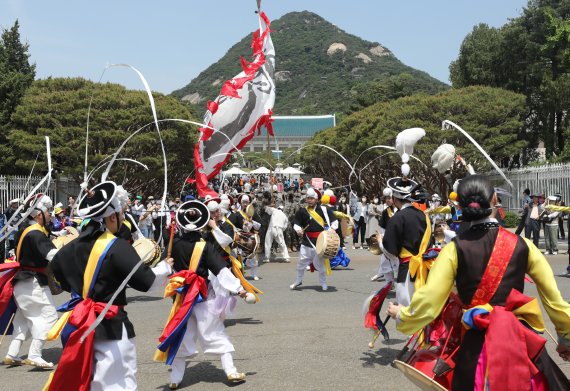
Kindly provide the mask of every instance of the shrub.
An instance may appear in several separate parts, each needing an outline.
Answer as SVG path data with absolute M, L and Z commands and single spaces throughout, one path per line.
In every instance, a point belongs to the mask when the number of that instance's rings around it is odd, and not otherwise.
M 505 212 L 505 214 L 504 223 L 506 228 L 515 228 L 518 226 L 520 218 L 517 213 L 513 212 Z

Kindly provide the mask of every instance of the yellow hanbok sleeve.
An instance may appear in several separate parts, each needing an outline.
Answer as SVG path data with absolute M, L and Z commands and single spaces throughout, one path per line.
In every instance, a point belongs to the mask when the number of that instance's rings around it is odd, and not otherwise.
M 454 242 L 450 242 L 441 251 L 429 273 L 426 285 L 421 288 L 414 293 L 410 306 L 401 308 L 398 314 L 397 329 L 406 334 L 411 335 L 428 324 L 436 318 L 442 310 L 454 285 L 458 266 L 456 247 Z
M 426 210 L 424 213 L 431 214 L 450 214 L 451 212 L 451 206 L 447 205 L 448 206 L 442 206 L 431 209 Z
M 545 206 L 546 207 L 544 208 L 554 212 L 563 212 L 570 213 L 570 206 L 549 205 Z
M 555 280 L 553 272 L 548 262 L 538 248 L 528 239 L 524 239 L 529 249 L 527 273 L 535 283 L 542 303 L 549 317 L 555 326 L 558 336 L 563 338 L 565 344 L 570 343 L 570 304 L 563 299 Z

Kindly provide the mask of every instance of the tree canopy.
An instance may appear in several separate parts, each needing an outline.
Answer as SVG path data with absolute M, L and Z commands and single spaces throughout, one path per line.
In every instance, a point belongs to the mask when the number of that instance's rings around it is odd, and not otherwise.
M 0 163 L 0 170 L 5 173 L 9 171 L 13 161 L 12 150 L 8 147 L 6 137 L 11 125 L 11 116 L 20 102 L 24 94 L 35 78 L 35 64 L 29 64 L 29 45 L 21 42 L 19 30 L 19 24 L 17 20 L 12 27 L 8 29 L 3 29 L 0 38 L 0 156 L 2 156 Z
M 570 148 L 565 141 L 570 131 L 570 119 L 568 112 L 570 105 L 570 0 L 530 0 L 527 6 L 519 17 L 513 19 L 499 29 L 491 28 L 485 25 L 476 26 L 462 43 L 459 56 L 450 66 L 452 85 L 457 88 L 472 85 L 484 85 L 505 88 L 525 95 L 528 111 L 525 120 L 530 131 L 527 135 L 532 147 L 536 147 L 539 141 L 543 141 L 549 156 L 562 154 L 570 158 Z
M 446 180 L 431 167 L 430 156 L 441 143 L 450 143 L 456 147 L 456 151 L 481 172 L 487 172 L 491 167 L 484 158 L 464 136 L 455 130 L 441 130 L 442 121 L 446 119 L 453 121 L 471 134 L 496 161 L 509 164 L 528 143 L 520 135 L 523 128 L 523 118 L 525 111 L 525 99 L 523 95 L 501 89 L 488 87 L 470 87 L 449 90 L 435 95 L 415 95 L 376 104 L 349 116 L 335 127 L 319 132 L 310 142 L 330 145 L 347 158 L 352 165 L 363 151 L 375 145 L 385 145 L 394 146 L 396 135 L 403 129 L 415 127 L 425 128 L 427 135 L 416 144 L 415 154 L 426 166 L 411 159 L 412 174 L 431 191 L 446 193 L 449 189 Z M 362 173 L 363 182 L 359 183 L 353 174 L 351 181 L 356 188 L 371 194 L 379 194 L 387 179 L 400 174 L 401 161 L 399 156 L 383 149 L 373 149 L 363 154 L 356 166 L 356 174 Z M 315 176 L 325 178 L 337 186 L 347 185 L 350 171 L 347 165 L 332 152 L 326 149 L 313 146 L 305 149 L 302 155 L 305 168 Z M 455 177 L 462 177 L 464 173 L 456 166 Z
M 81 182 L 83 178 L 84 155 L 88 106 L 92 96 L 89 129 L 89 170 L 103 159 L 114 152 L 128 136 L 146 124 L 152 123 L 131 139 L 120 156 L 137 160 L 149 167 L 148 172 L 139 165 L 128 162 L 116 162 L 111 172 L 112 179 L 125 184 L 129 190 L 156 191 L 162 187 L 163 164 L 160 146 L 146 92 L 129 90 L 119 85 L 94 83 L 81 78 L 51 78 L 35 81 L 30 87 L 12 116 L 13 127 L 8 134 L 8 147 L 14 151 L 13 172 L 29 173 L 37 155 L 45 157 L 44 136 L 49 136 L 51 141 L 53 166 L 62 174 Z M 168 158 L 169 190 L 178 191 L 193 167 L 193 150 L 197 137 L 197 128 L 191 125 L 173 122 L 161 122 L 160 127 Z M 174 98 L 153 93 L 159 118 L 193 119 L 189 108 Z M 39 158 L 36 170 L 45 170 L 45 159 Z

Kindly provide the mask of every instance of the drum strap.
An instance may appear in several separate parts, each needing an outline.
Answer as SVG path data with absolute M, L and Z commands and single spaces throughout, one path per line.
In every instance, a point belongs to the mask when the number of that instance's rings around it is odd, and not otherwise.
M 511 259 L 519 237 L 499 226 L 499 231 L 489 261 L 482 278 L 476 290 L 469 307 L 472 307 L 489 303 L 496 292 L 505 273 L 507 267 Z
M 36 223 L 29 226 L 25 229 L 20 237 L 17 247 L 16 252 L 16 257 L 15 261 L 20 263 L 20 256 L 21 246 L 25 237 L 26 237 L 29 232 L 38 230 L 39 231 L 43 232 L 47 237 L 48 235 L 48 231 L 44 228 L 46 227 L 41 226 L 37 223 Z

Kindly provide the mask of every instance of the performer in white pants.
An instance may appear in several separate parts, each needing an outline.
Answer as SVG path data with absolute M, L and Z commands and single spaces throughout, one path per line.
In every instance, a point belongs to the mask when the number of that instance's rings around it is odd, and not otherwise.
M 13 285 L 13 297 L 17 307 L 13 322 L 14 329 L 12 342 L 9 347 L 7 355 L 3 361 L 6 365 L 17 365 L 26 364 L 41 368 L 52 368 L 53 364 L 42 359 L 42 350 L 46 340 L 48 332 L 58 319 L 54 300 L 49 288 L 46 273 L 47 266 L 57 252 L 55 245 L 49 240 L 49 235 L 45 223 L 50 221 L 50 211 L 52 207 L 52 200 L 47 196 L 39 194 L 32 199 L 27 208 L 32 210 L 29 215 L 30 225 L 17 235 L 16 261 L 20 263 L 20 268 L 8 284 Z M 26 361 L 19 357 L 19 352 L 22 344 L 30 335 L 32 339 Z
M 78 202 L 78 216 L 91 220 L 84 227 L 79 237 L 66 245 L 57 253 L 52 262 L 54 276 L 65 291 L 77 293 L 81 291 L 81 296 L 73 308 L 70 317 L 83 326 L 69 330 L 68 338 L 56 370 L 44 388 L 49 391 L 68 389 L 88 389 L 92 391 L 110 391 L 137 390 L 136 374 L 137 364 L 134 328 L 124 308 L 127 304 L 126 289 L 120 287 L 135 266 L 137 271 L 127 280 L 130 289 L 146 292 L 162 288 L 172 272 L 172 259 L 160 262 L 152 269 L 146 264 L 139 265 L 140 257 L 132 246 L 125 240 L 116 236 L 124 221 L 124 211 L 128 197 L 127 192 L 113 182 L 107 181 L 94 186 Z M 118 294 L 101 323 L 88 335 L 84 334 L 93 321 L 89 312 L 100 313 L 114 295 Z M 57 333 L 52 329 L 51 339 L 57 338 Z
M 283 259 L 287 262 L 290 262 L 288 250 L 284 237 L 284 230 L 286 230 L 289 224 L 288 219 L 284 212 L 279 208 L 267 206 L 265 210 L 271 217 L 265 239 L 265 257 L 264 262 L 270 262 L 271 248 L 274 240 L 276 241 L 281 251 Z
M 214 220 L 210 220 L 210 214 L 196 201 L 191 201 L 182 205 L 177 212 L 177 220 L 181 229 L 181 234 L 173 239 L 172 254 L 174 261 L 174 269 L 178 272 L 189 270 L 207 285 L 207 297 L 205 301 L 195 303 L 188 319 L 185 333 L 172 364 L 169 389 L 177 389 L 183 380 L 187 359 L 196 356 L 198 352 L 197 342 L 202 349 L 203 353 L 219 355 L 223 369 L 230 382 L 241 382 L 245 380 L 245 373 L 238 373 L 233 361 L 232 354 L 235 350 L 226 333 L 223 321 L 225 317 L 230 315 L 236 304 L 236 296 L 245 297 L 246 293 L 239 280 L 231 272 L 226 261 L 211 241 L 203 242 L 202 236 L 199 230 L 205 223 L 200 221 L 202 216 L 206 218 L 211 229 L 216 229 L 217 224 Z M 198 220 L 188 216 L 186 211 L 193 209 L 200 210 Z M 204 208 L 215 209 L 216 205 L 209 205 Z M 193 259 L 198 259 L 197 263 L 193 263 Z
M 320 195 L 314 188 L 307 190 L 306 197 L 307 207 L 299 209 L 295 215 L 294 224 L 294 229 L 298 235 L 303 237 L 300 253 L 300 257 L 297 266 L 297 275 L 294 283 L 289 286 L 292 291 L 301 285 L 306 267 L 312 263 L 314 267 L 319 273 L 319 281 L 324 292 L 329 288 L 326 281 L 326 270 L 324 260 L 317 256 L 315 245 L 319 234 L 326 229 L 331 229 L 336 230 L 338 227 L 338 221 L 335 216 L 332 209 L 325 206 L 319 205 Z
M 422 257 L 428 248 L 431 240 L 431 225 L 427 216 L 421 211 L 412 205 L 418 188 L 416 182 L 404 176 L 388 179 L 388 187 L 392 189 L 394 205 L 398 208 L 398 212 L 389 220 L 383 239 L 381 247 L 385 256 L 393 265 L 398 264 L 396 279 L 396 298 L 398 303 L 408 307 L 414 292 L 414 280 L 426 278 L 419 274 L 410 275 L 410 270 L 414 270 L 410 264 L 415 266 L 423 261 Z
M 397 208 L 393 205 L 392 196 L 392 190 L 388 188 L 383 189 L 384 207 L 380 219 L 379 228 L 381 237 L 379 241 L 382 247 L 382 239 L 385 234 L 386 228 L 391 217 L 397 212 Z M 378 271 L 371 279 L 371 281 L 376 281 L 383 275 L 386 281 L 386 282 L 393 281 L 399 266 L 399 259 L 389 259 L 383 252 L 380 257 L 380 262 Z

